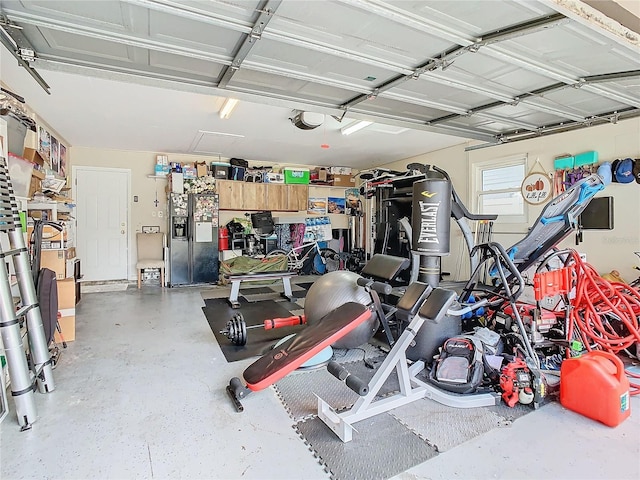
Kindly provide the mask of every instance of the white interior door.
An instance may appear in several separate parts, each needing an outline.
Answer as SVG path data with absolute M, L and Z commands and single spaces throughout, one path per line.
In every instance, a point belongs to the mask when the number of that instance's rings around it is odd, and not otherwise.
M 109 168 L 85 167 L 73 167 L 76 206 L 77 230 L 77 254 L 81 261 L 82 280 L 91 281 L 120 280 L 128 279 L 128 204 L 130 184 L 130 170 Z

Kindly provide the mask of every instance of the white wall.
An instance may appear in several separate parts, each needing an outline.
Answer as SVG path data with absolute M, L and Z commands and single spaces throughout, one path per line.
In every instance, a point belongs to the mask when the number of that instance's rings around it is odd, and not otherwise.
M 463 144 L 385 165 L 390 168 L 404 169 L 408 163 L 417 162 L 436 165 L 446 170 L 450 175 L 457 192 L 471 211 L 472 203 L 469 197 L 471 167 L 476 162 L 512 157 L 516 155 L 527 154 L 530 169 L 537 159 L 548 172 L 553 171 L 553 158 L 565 153 L 577 154 L 595 149 L 599 154 L 599 162 L 612 161 L 617 158 L 640 158 L 640 118 L 625 121 L 508 144 L 465 152 Z M 617 269 L 628 282 L 638 276 L 632 267 L 638 263 L 633 251 L 640 251 L 640 184 L 633 182 L 629 184 L 611 184 L 597 196 L 614 196 L 614 229 L 610 231 L 585 231 L 583 235 L 584 241 L 577 247 L 574 243 L 574 236 L 570 236 L 560 244 L 560 248 L 571 247 L 587 254 L 588 261 L 602 274 Z M 464 280 L 468 274 L 468 261 L 464 251 L 462 238 L 457 227 L 452 226 L 451 255 L 443 259 L 443 270 L 454 273 L 453 280 Z M 521 227 L 515 229 L 497 225 L 494 239 L 508 247 L 520 240 L 527 231 Z M 536 220 L 544 206 L 527 206 L 529 226 Z
M 142 231 L 142 226 L 151 226 L 158 225 L 163 233 L 168 232 L 167 209 L 167 197 L 166 188 L 169 180 L 164 179 L 148 178 L 153 175 L 157 152 L 142 152 L 100 149 L 81 147 L 72 147 L 70 152 L 71 166 L 80 166 L 103 167 L 128 169 L 131 173 L 131 188 L 129 205 L 131 209 L 131 224 L 129 230 L 129 279 L 136 279 L 135 265 L 137 257 L 135 234 Z M 199 155 L 177 154 L 168 154 L 169 162 L 192 163 L 198 161 L 204 161 L 208 164 L 212 161 L 220 161 L 219 157 L 208 157 Z M 220 217 L 220 222 L 223 226 L 234 217 L 244 217 L 244 211 L 222 211 Z M 331 215 L 332 228 L 346 228 L 348 223 L 345 215 Z M 305 216 L 307 212 L 288 212 L 278 215 L 285 217 L 296 217 Z M 134 202 L 134 196 L 138 196 L 138 201 Z M 158 206 L 153 205 L 157 197 Z

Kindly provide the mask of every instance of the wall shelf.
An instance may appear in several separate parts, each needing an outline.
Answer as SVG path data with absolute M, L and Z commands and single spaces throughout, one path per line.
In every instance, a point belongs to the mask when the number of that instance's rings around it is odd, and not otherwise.
M 168 175 L 156 175 L 150 174 L 146 176 L 148 177 L 146 178 L 159 179 L 165 179 L 165 181 L 168 177 Z

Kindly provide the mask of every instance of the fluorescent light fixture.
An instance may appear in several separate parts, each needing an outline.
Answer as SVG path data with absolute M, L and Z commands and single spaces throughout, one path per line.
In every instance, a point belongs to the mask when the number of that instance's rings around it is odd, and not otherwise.
M 223 104 L 219 112 L 220 119 L 227 119 L 230 117 L 238 102 L 238 99 L 227 98 Z
M 349 135 L 371 125 L 374 122 L 361 120 L 353 123 L 348 126 L 341 129 L 342 136 L 343 135 Z

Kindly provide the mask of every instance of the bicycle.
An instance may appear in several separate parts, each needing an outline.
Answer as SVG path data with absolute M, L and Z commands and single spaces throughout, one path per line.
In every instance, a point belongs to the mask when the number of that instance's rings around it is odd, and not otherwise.
M 311 261 L 311 273 L 319 275 L 338 270 L 340 265 L 340 259 L 337 252 L 330 248 L 321 248 L 316 240 L 310 242 L 306 242 L 297 247 L 294 247 L 288 252 L 282 249 L 275 249 L 266 254 L 266 258 L 282 255 L 287 256 L 288 270 L 300 273 L 305 267 L 307 261 Z

